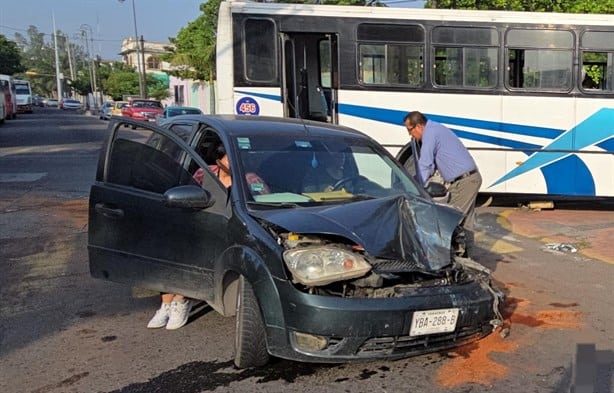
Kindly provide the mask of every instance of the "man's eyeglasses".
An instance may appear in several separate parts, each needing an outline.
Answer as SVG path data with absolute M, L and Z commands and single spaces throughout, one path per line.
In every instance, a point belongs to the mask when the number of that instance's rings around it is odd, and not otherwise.
M 417 125 L 414 125 L 410 127 L 407 127 L 407 131 L 411 133 L 413 130 L 414 129 L 415 129 Z

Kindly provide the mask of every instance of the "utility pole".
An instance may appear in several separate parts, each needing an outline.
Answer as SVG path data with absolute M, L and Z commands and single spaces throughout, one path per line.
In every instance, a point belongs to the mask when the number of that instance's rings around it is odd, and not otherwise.
M 57 33 L 55 23 L 55 17 L 53 12 L 52 14 L 54 34 L 55 57 L 56 78 L 57 88 L 58 100 L 61 100 L 63 98 L 62 87 L 62 75 L 60 71 L 59 64 L 59 57 L 57 43 Z
M 98 106 L 97 87 L 97 80 L 96 65 L 94 55 L 94 50 L 93 35 L 91 26 L 88 25 L 90 32 L 90 47 L 92 51 L 91 58 L 91 63 L 93 79 L 93 93 L 95 108 L 99 107 Z
M 85 46 L 88 59 L 90 61 L 91 57 L 89 45 L 89 41 L 87 35 L 86 25 L 82 24 L 80 27 L 82 36 Z M 92 92 L 92 96 L 94 96 L 93 76 L 91 66 L 91 60 L 90 62 L 90 67 L 88 67 L 89 74 L 90 80 L 90 88 Z M 88 105 L 89 103 L 89 96 L 88 98 Z
M 66 42 L 66 48 L 68 57 L 70 74 L 71 76 L 71 80 L 75 81 L 75 73 L 72 60 L 72 56 L 71 52 L 70 43 L 68 36 L 65 36 Z
M 65 35 L 65 40 L 67 53 L 68 57 L 70 74 L 70 78 L 71 84 L 70 83 L 71 97 L 74 90 L 73 91 L 72 83 L 74 82 L 75 78 L 75 73 L 73 65 L 69 39 L 67 35 Z
M 140 97 L 146 98 L 146 85 L 142 82 L 146 79 L 144 77 L 145 71 L 143 58 L 144 60 L 144 45 L 141 51 L 139 48 L 139 37 L 137 29 L 137 25 L 135 5 L 135 1 L 133 0 L 132 1 L 133 20 L 134 26 L 134 31 L 135 35 L 134 39 L 136 54 L 137 69 L 139 74 L 139 89 Z M 122 3 L 126 0 L 117 0 Z M 140 54 L 143 53 L 143 56 Z
M 145 68 L 145 59 L 144 40 L 142 34 L 140 39 L 141 51 L 141 60 L 142 68 L 143 72 L 138 77 L 142 78 L 141 86 L 143 86 L 143 90 L 141 94 L 142 98 L 148 98 L 147 89 L 146 75 Z

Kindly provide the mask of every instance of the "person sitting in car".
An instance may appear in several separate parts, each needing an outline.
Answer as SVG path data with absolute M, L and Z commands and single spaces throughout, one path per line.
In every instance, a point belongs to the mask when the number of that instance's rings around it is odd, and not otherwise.
M 345 153 L 340 152 L 327 152 L 315 155 L 310 167 L 305 175 L 303 182 L 303 192 L 307 193 L 320 192 L 326 192 L 333 191 L 340 181 L 344 176 Z

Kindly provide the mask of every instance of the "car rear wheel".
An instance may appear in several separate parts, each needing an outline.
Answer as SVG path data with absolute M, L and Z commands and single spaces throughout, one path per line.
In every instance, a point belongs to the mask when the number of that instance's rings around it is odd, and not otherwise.
M 236 305 L 236 325 L 235 338 L 234 361 L 236 367 L 241 368 L 257 367 L 265 365 L 269 359 L 269 355 L 266 346 L 266 333 L 258 302 L 253 291 L 252 287 L 245 277 L 240 276 L 239 281 Z

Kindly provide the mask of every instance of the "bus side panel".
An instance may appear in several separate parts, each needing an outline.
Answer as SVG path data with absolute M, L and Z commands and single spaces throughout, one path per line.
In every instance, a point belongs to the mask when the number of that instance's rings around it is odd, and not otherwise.
M 218 23 L 216 43 L 216 68 L 218 71 L 216 76 L 217 88 L 217 104 L 216 109 L 217 113 L 229 114 L 234 112 L 234 105 L 233 88 L 234 84 L 233 47 L 233 30 L 231 14 L 231 2 L 221 1 L 218 15 Z
M 614 152 L 614 104 L 611 99 L 591 98 L 578 98 L 576 106 L 576 128 L 574 138 L 574 148 L 588 153 L 578 155 L 589 169 L 595 186 L 595 195 L 614 196 Z M 574 181 L 583 181 L 580 173 Z

